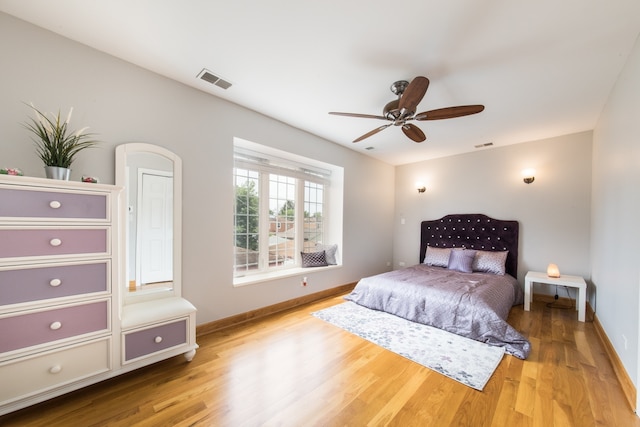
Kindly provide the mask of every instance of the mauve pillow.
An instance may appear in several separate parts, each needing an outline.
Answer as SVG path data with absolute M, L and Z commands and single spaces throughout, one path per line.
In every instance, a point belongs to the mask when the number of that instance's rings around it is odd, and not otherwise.
M 484 251 L 478 250 L 474 259 L 472 266 L 472 270 L 475 271 L 490 273 L 498 275 L 505 275 L 505 265 L 508 251 Z
M 430 266 L 444 267 L 446 268 L 448 266 L 451 249 L 449 248 L 438 248 L 427 246 L 424 261 L 423 263 Z
M 472 266 L 473 262 L 476 252 L 475 250 L 459 249 L 453 249 L 450 254 L 448 265 L 448 269 L 466 273 L 472 273 Z

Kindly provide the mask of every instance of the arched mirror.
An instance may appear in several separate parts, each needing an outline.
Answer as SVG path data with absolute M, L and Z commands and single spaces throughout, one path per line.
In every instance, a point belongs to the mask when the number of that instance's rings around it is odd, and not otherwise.
M 129 302 L 168 296 L 180 296 L 181 280 L 181 159 L 174 153 L 164 148 L 151 144 L 143 143 L 126 143 L 116 147 L 116 184 L 125 187 L 124 211 L 121 220 L 126 231 L 123 245 L 124 253 L 120 258 L 124 265 L 125 276 L 122 284 L 124 288 L 125 302 Z

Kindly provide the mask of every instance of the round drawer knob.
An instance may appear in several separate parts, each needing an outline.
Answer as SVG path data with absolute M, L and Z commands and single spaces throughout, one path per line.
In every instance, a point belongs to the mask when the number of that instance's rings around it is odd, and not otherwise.
M 62 327 L 62 323 L 58 321 L 56 321 L 50 324 L 50 329 L 53 330 L 57 330 L 61 328 Z
M 62 243 L 62 241 L 60 239 L 56 238 L 50 240 L 50 245 L 56 247 L 61 245 Z
M 163 339 L 162 338 L 161 336 L 156 336 L 154 340 L 155 343 L 161 343 Z
M 50 373 L 53 374 L 57 374 L 61 372 L 62 371 L 62 367 L 59 365 L 53 365 L 49 370 Z
M 54 200 L 49 203 L 49 206 L 53 209 L 57 209 L 61 207 L 61 203 L 58 201 Z
M 51 287 L 56 287 L 60 285 L 61 285 L 62 281 L 59 279 L 52 279 L 49 283 Z

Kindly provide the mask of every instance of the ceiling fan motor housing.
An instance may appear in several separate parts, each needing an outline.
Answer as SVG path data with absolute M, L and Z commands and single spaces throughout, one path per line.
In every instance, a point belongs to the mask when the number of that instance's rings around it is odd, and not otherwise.
M 383 111 L 383 115 L 388 119 L 394 121 L 398 118 L 400 114 L 399 105 L 399 99 L 396 99 L 391 101 L 384 106 Z

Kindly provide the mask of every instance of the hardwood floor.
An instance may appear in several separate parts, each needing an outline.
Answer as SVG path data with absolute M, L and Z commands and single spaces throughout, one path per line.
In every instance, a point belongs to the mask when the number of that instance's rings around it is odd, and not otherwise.
M 375 426 L 382 425 L 405 426 L 640 426 L 640 419 L 631 411 L 591 322 L 580 323 L 574 310 L 551 309 L 543 302 L 534 302 L 530 312 L 524 312 L 522 306 L 512 308 L 509 322 L 531 339 L 533 350 L 526 362 L 506 355 L 484 390 L 479 392 L 310 316 L 310 312 L 342 302 L 341 297 L 334 297 L 239 326 L 199 337 L 200 349 L 191 364 L 177 357 L 20 411 L 0 417 L 1 426 Z

